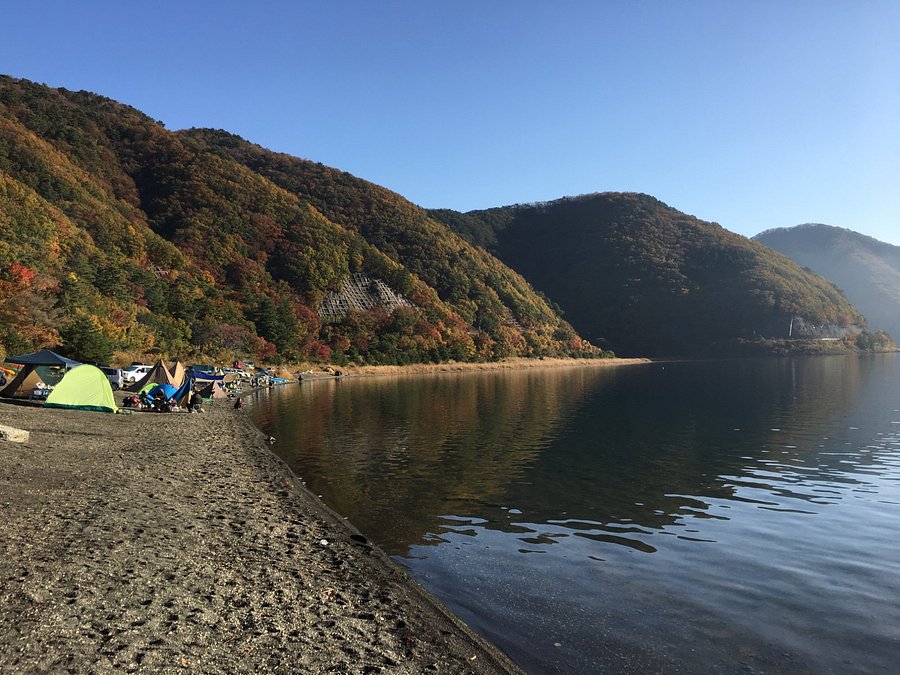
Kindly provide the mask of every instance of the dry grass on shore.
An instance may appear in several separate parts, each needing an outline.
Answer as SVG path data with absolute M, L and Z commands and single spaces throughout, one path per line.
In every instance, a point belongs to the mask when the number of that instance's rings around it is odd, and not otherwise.
M 512 358 L 494 362 L 451 362 L 432 364 L 390 365 L 366 365 L 330 366 L 334 370 L 338 370 L 347 375 L 365 375 L 369 376 L 392 375 L 451 373 L 460 372 L 558 368 L 605 368 L 648 363 L 649 359 L 639 358 L 587 359 L 553 358 L 534 359 L 530 358 Z M 301 364 L 294 369 L 301 370 L 323 371 L 323 367 L 319 365 Z

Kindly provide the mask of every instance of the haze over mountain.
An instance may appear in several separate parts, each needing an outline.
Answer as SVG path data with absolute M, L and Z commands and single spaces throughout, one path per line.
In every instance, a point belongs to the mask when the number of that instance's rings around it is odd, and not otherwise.
M 622 354 L 693 355 L 733 350 L 746 341 L 788 338 L 792 322 L 810 337 L 843 336 L 859 332 L 865 321 L 834 286 L 782 255 L 744 237 L 675 210 L 651 196 L 631 193 L 600 193 L 530 205 L 520 205 L 463 213 L 444 210 L 431 212 L 474 242 L 484 246 L 520 273 L 563 310 L 564 315 L 581 334 Z
M 837 285 L 858 310 L 862 312 L 871 330 L 885 330 L 893 336 L 900 336 L 900 248 L 848 229 L 821 224 L 806 224 L 794 227 L 772 229 L 759 234 L 754 239 L 790 257 L 799 264 L 809 268 Z

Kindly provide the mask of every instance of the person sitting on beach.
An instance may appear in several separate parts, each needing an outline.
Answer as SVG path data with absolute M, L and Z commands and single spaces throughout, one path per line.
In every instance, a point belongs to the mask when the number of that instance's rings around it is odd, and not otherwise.
M 172 413 L 175 405 L 174 400 L 166 397 L 164 394 L 160 393 L 155 399 L 153 403 L 153 411 L 161 413 Z
M 234 409 L 237 410 L 241 410 L 243 404 L 242 403 L 242 398 L 238 397 L 235 402 L 234 405 Z
M 202 397 L 198 391 L 194 390 L 191 395 L 189 401 L 189 412 L 202 413 Z

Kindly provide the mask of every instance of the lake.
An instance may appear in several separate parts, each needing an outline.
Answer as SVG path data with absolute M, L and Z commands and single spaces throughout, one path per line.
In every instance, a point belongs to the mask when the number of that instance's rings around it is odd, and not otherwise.
M 276 450 L 323 500 L 365 533 L 462 618 L 532 673 L 656 672 L 882 673 L 895 671 L 900 655 L 900 364 L 896 354 L 663 363 L 604 369 L 588 367 L 313 381 L 249 396 L 248 412 L 265 433 L 277 438 Z

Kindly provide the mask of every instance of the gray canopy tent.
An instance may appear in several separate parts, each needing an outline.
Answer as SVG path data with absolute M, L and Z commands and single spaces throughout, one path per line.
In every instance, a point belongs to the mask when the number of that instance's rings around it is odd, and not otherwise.
M 43 349 L 38 351 L 19 355 L 5 357 L 4 362 L 23 366 L 16 377 L 0 392 L 0 397 L 11 398 L 30 398 L 31 392 L 38 383 L 43 383 L 48 376 L 53 370 L 65 372 L 81 363 L 60 355 L 50 350 Z

